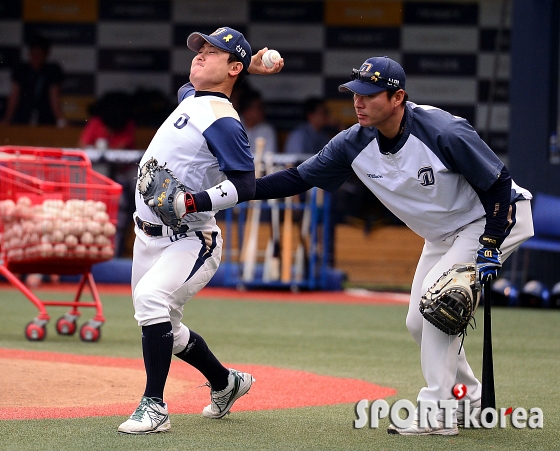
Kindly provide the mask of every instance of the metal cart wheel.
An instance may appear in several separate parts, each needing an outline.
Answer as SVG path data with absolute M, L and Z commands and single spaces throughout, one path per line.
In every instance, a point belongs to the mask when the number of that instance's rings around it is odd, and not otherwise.
M 46 335 L 46 328 L 44 324 L 40 325 L 33 321 L 29 322 L 25 329 L 25 335 L 28 340 L 33 341 L 41 341 L 45 339 Z
M 66 335 L 70 336 L 75 334 L 77 327 L 76 321 L 70 321 L 64 316 L 57 320 L 56 325 L 56 330 L 58 334 L 62 335 Z
M 100 330 L 100 326 L 93 326 L 88 322 L 81 326 L 80 331 L 80 339 L 85 342 L 97 342 L 100 338 L 101 334 Z

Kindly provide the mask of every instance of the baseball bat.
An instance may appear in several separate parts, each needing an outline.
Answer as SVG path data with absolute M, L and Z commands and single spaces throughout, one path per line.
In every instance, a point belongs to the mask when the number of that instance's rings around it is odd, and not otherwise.
M 306 192 L 306 203 L 303 210 L 299 235 L 299 240 L 295 255 L 294 272 L 294 277 L 295 281 L 300 282 L 304 280 L 308 262 L 307 241 L 310 231 L 312 206 L 310 205 L 311 191 Z
M 255 273 L 257 255 L 258 239 L 260 222 L 261 202 L 258 200 L 254 200 L 249 203 L 253 205 L 250 212 L 250 216 L 247 221 L 244 237 L 243 248 L 241 254 L 241 259 L 243 266 L 242 280 L 245 282 L 250 282 L 254 279 Z M 256 146 L 255 151 L 255 175 L 257 179 L 261 174 L 261 166 L 264 149 L 266 143 L 264 138 L 258 137 L 255 142 Z
M 482 410 L 489 407 L 495 409 L 496 407 L 494 379 L 493 362 L 491 322 L 491 282 L 484 283 L 484 327 L 483 350 L 482 377 L 482 387 L 481 406 Z
M 281 269 L 281 281 L 284 283 L 291 283 L 292 273 L 292 225 L 292 197 L 285 198 L 284 220 L 283 227 Z
M 266 282 L 280 280 L 280 217 L 278 203 L 276 199 L 269 199 L 268 201 L 271 211 L 271 236 L 267 244 L 263 269 L 263 281 Z M 273 158 L 273 153 L 267 153 L 264 158 L 267 175 L 274 173 Z

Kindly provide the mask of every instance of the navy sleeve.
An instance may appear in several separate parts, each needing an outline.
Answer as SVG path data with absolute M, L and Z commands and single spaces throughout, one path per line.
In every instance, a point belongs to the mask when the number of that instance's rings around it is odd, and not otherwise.
M 186 98 L 191 96 L 194 95 L 195 91 L 193 85 L 189 82 L 185 84 L 180 88 L 179 89 L 177 94 L 178 98 L 178 103 L 179 103 Z
M 512 181 L 509 173 L 506 167 L 504 166 L 498 179 L 486 192 L 478 193 L 485 210 L 486 223 L 484 233 L 486 235 L 497 237 L 503 240 L 506 235 L 506 231 L 509 226 L 508 215 L 511 202 L 511 191 Z
M 335 136 L 321 151 L 298 166 L 298 170 L 302 178 L 309 184 L 323 189 L 329 191 L 334 191 L 340 187 L 354 172 L 352 168 L 351 163 L 361 150 L 371 141 L 371 137 L 364 133 L 361 126 L 357 128 L 353 127 L 342 132 Z
M 232 117 L 224 117 L 217 120 L 202 133 L 207 142 L 209 149 L 217 159 L 219 163 L 220 170 L 224 172 L 229 171 L 255 171 L 253 157 L 250 151 L 248 138 L 242 125 L 239 121 Z
M 289 168 L 266 176 L 258 179 L 257 178 L 256 185 L 255 199 L 259 200 L 281 198 L 292 196 L 308 190 L 313 187 L 302 178 L 297 168 Z
M 241 202 L 253 199 L 255 194 L 256 186 L 255 171 L 225 171 L 226 177 L 227 175 L 229 181 L 234 185 L 237 191 L 238 197 L 238 202 Z
M 415 109 L 414 114 L 425 114 L 422 124 L 416 123 L 419 129 L 424 125 L 423 129 L 419 130 L 422 141 L 434 143 L 431 147 L 438 155 L 445 166 L 452 171 L 463 175 L 473 187 L 486 191 L 496 182 L 504 165 L 498 157 L 482 139 L 468 121 L 462 118 L 453 116 L 446 112 L 436 109 L 426 111 Z

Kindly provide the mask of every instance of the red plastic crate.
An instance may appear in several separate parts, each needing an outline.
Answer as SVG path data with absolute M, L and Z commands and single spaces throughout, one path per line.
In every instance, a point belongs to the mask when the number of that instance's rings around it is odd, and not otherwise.
M 86 153 L 82 151 L 46 148 L 5 146 L 0 148 L 0 241 L 1 255 L 5 266 L 11 271 L 16 273 L 81 274 L 88 270 L 92 264 L 111 259 L 114 254 L 114 242 L 119 204 L 122 186 L 94 170 Z

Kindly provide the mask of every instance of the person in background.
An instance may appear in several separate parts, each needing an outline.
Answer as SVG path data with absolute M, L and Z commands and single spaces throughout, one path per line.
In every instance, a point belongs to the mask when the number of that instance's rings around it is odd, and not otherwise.
M 81 134 L 79 140 L 79 147 L 83 148 L 92 147 L 115 149 L 136 149 L 136 144 L 135 140 L 136 132 L 136 126 L 134 121 L 131 117 L 131 99 L 126 93 L 118 92 L 108 92 L 97 102 L 91 106 L 90 111 L 91 117 L 88 121 Z
M 256 144 L 256 139 L 260 137 L 265 139 L 265 145 L 264 152 L 277 153 L 277 133 L 273 126 L 265 120 L 265 111 L 261 93 L 250 88 L 239 100 L 239 114 L 243 125 L 249 138 L 250 148 L 253 155 L 255 154 Z
M 305 122 L 293 129 L 288 135 L 284 148 L 284 153 L 295 154 L 311 154 L 319 151 L 327 144 L 332 136 L 329 132 L 329 128 L 331 121 L 327 107 L 324 100 L 320 98 L 313 97 L 307 99 L 304 104 L 304 112 Z
M 29 42 L 28 62 L 22 62 L 13 69 L 11 76 L 12 83 L 10 93 L 8 97 L 6 111 L 3 122 L 7 124 L 42 125 L 55 125 L 63 128 L 67 123 L 63 114 L 61 102 L 61 86 L 64 76 L 62 69 L 57 63 L 48 62 L 51 45 L 50 41 L 40 36 L 35 36 Z
M 95 148 L 105 151 L 136 149 L 136 124 L 132 117 L 131 111 L 132 105 L 132 99 L 126 92 L 107 92 L 94 104 L 90 108 L 91 117 L 84 128 L 80 136 L 78 146 L 82 148 Z M 115 238 L 115 257 L 122 257 L 125 252 L 127 237 L 132 231 L 133 224 L 131 219 L 134 209 L 135 178 L 137 171 L 137 164 L 120 164 L 111 165 L 106 174 L 113 180 L 122 185 L 123 189 L 119 204 L 119 210 L 117 224 L 117 232 Z

